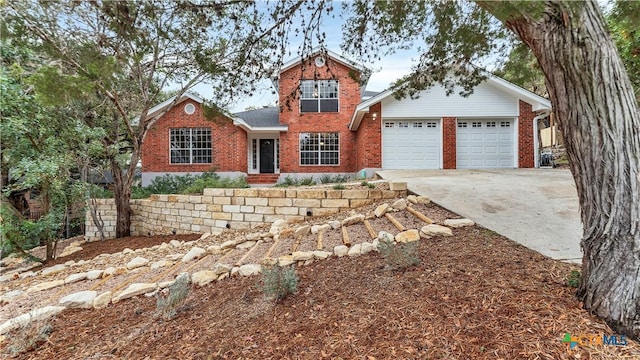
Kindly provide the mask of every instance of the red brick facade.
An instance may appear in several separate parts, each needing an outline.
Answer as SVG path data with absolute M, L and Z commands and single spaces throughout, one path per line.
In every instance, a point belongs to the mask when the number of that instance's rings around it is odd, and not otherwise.
M 371 169 L 382 168 L 382 161 L 381 126 L 382 122 L 381 115 L 381 104 L 377 103 L 369 108 L 369 113 L 364 115 L 356 134 L 356 167 L 358 170 L 367 168 Z M 374 113 L 377 115 L 375 120 L 372 118 Z
M 222 172 L 232 171 L 247 172 L 247 136 L 245 131 L 238 127 L 234 126 L 231 119 L 221 116 L 210 120 L 205 118 L 200 104 L 190 99 L 183 102 L 169 110 L 163 117 L 159 119 L 149 131 L 142 145 L 142 172 L 201 172 L 215 169 Z M 212 164 L 169 164 L 169 137 L 171 128 L 212 128 Z M 184 108 L 187 103 L 191 103 L 196 107 L 196 111 L 190 115 L 184 113 Z
M 442 117 L 443 137 L 443 169 L 457 169 L 457 149 L 456 145 L 457 137 L 456 139 L 457 125 L 457 118 L 453 117 Z
M 534 141 L 533 120 L 536 115 L 532 110 L 532 106 L 525 102 L 519 100 L 519 111 L 518 134 L 518 163 L 520 168 L 531 168 L 535 167 L 535 154 Z
M 354 70 L 327 57 L 325 66 L 317 67 L 313 64 L 313 58 L 300 67 L 296 66 L 281 73 L 279 81 L 279 94 L 281 111 L 280 116 L 280 123 L 288 126 L 288 132 L 280 132 L 280 172 L 285 173 L 313 173 L 356 172 L 356 133 L 349 130 L 348 125 L 355 110 L 356 105 L 360 102 L 360 85 L 354 74 Z M 300 165 L 299 144 L 299 135 L 303 132 L 339 132 L 340 142 L 340 154 L 339 165 L 329 166 Z M 300 112 L 298 87 L 301 79 L 309 79 L 326 80 L 333 79 L 339 81 L 339 104 L 338 112 Z

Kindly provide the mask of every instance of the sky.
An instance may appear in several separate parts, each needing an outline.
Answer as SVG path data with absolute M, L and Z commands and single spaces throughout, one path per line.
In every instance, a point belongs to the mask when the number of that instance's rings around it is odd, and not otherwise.
M 412 64 L 414 64 L 418 57 L 418 53 L 416 49 L 400 51 L 392 55 L 386 56 L 374 63 L 364 62 L 359 59 L 342 52 L 340 48 L 340 44 L 342 40 L 342 26 L 344 19 L 339 16 L 339 9 L 334 19 L 327 16 L 323 17 L 322 30 L 327 34 L 338 34 L 341 36 L 327 36 L 326 47 L 330 50 L 342 55 L 347 58 L 372 70 L 372 73 L 367 85 L 366 90 L 373 91 L 381 91 L 389 88 L 390 84 L 405 75 L 410 73 Z M 258 107 L 276 104 L 277 99 L 277 95 L 271 94 L 274 89 L 270 80 L 266 79 L 258 84 L 255 96 L 241 98 L 229 105 L 228 110 L 232 113 L 243 111 L 250 106 Z M 211 99 L 211 88 L 205 84 L 201 84 L 192 89 L 197 93 L 201 95 L 205 98 Z M 298 37 L 293 36 L 289 39 L 290 49 L 292 54 L 298 53 L 298 49 L 302 44 L 302 40 Z M 284 58 L 284 63 L 291 59 Z

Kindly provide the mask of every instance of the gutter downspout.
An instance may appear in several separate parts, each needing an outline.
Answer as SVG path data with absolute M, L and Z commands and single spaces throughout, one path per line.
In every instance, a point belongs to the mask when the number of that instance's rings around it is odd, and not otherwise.
M 539 168 L 540 166 L 539 160 L 540 154 L 539 149 L 540 151 L 539 136 L 538 121 L 549 116 L 551 112 L 547 110 L 543 112 L 539 115 L 535 116 L 533 120 L 534 143 L 534 168 Z

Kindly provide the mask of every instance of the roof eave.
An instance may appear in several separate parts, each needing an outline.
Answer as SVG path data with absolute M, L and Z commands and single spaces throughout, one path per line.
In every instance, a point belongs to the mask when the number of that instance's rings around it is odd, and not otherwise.
M 288 126 L 284 125 L 282 126 L 256 127 L 252 126 L 242 119 L 236 117 L 232 117 L 233 125 L 237 126 L 241 128 L 247 132 L 256 133 L 279 132 L 288 132 Z

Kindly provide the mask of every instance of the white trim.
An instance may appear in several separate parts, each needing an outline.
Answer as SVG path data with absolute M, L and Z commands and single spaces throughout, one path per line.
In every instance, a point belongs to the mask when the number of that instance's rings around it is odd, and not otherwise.
M 265 139 L 270 140 L 274 140 L 274 174 L 280 174 L 280 169 L 278 166 L 278 161 L 280 141 L 279 133 L 253 133 L 248 136 L 247 140 L 247 174 L 261 174 L 260 169 L 260 140 Z M 252 169 L 253 154 L 252 143 L 253 145 L 253 140 L 256 140 L 256 169 Z
M 175 102 L 177 96 L 174 96 L 155 106 L 148 110 L 146 118 L 147 119 L 151 118 L 155 116 L 160 113 L 168 107 L 175 101 L 174 106 L 179 104 L 188 99 L 190 99 L 200 104 L 201 104 L 205 101 L 203 99 L 193 94 L 189 93 L 185 93 Z
M 538 124 L 539 120 L 543 119 L 549 116 L 551 112 L 544 112 L 534 117 L 533 121 L 534 153 L 534 168 L 540 168 L 540 161 L 539 156 L 540 158 L 539 148 L 540 146 L 538 137 L 539 131 Z
M 520 127 L 519 117 L 514 117 L 513 121 L 514 127 L 513 139 L 514 157 L 513 162 L 514 168 L 519 168 L 519 125 Z
M 320 53 L 329 57 L 333 60 L 345 66 L 361 72 L 365 72 L 368 70 L 366 68 L 328 49 L 323 49 L 320 47 L 314 47 L 309 54 L 305 54 L 305 59 L 310 59 L 317 55 Z M 300 64 L 303 60 L 302 56 L 299 55 L 294 58 L 284 63 L 277 73 L 280 74 Z
M 298 152 L 298 166 L 303 167 L 318 167 L 322 166 L 335 167 L 339 167 L 341 164 L 341 159 L 342 137 L 340 131 L 325 131 L 313 132 L 306 131 L 298 133 Z M 320 164 L 322 158 L 320 154 L 322 153 L 320 149 L 320 143 L 318 143 L 318 164 L 302 164 L 302 151 L 300 145 L 300 138 L 302 134 L 317 134 L 319 138 L 319 134 L 337 134 L 338 138 L 338 147 L 337 152 L 338 156 L 337 158 L 338 162 L 335 164 Z M 330 151 L 324 151 L 327 152 L 335 152 L 332 150 Z
M 237 126 L 243 129 L 247 132 L 256 133 L 279 132 L 288 132 L 288 126 L 286 125 L 267 127 L 254 127 L 248 124 L 247 122 L 240 118 L 234 117 L 230 117 L 233 121 L 233 125 Z

